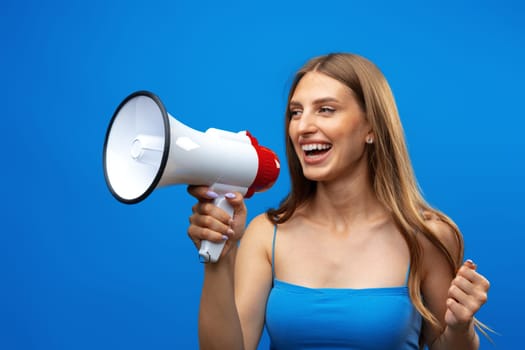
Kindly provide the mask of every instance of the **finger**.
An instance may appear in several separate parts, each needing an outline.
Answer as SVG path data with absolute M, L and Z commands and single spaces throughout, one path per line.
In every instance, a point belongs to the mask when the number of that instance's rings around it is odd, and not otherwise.
M 231 220 L 227 214 L 222 211 L 217 213 L 220 215 L 225 215 L 226 218 L 222 220 L 217 218 L 216 216 L 209 215 L 195 214 L 189 217 L 190 225 L 191 225 L 214 231 L 224 235 L 224 234 L 229 236 L 234 235 L 230 225 Z M 219 211 L 218 207 L 215 211 Z
M 459 269 L 456 275 L 456 277 L 464 279 L 473 284 L 479 284 L 483 279 L 483 277 L 475 270 L 471 268 L 464 265 L 459 268 Z
M 194 197 L 200 200 L 212 200 L 218 197 L 218 194 L 213 191 L 207 186 L 189 185 L 187 188 L 187 192 Z
M 476 270 L 477 269 L 477 265 L 470 259 L 468 259 L 464 262 L 463 266 L 465 266 L 473 270 Z
M 467 279 L 462 276 L 458 275 L 452 280 L 451 287 L 454 286 L 458 288 L 467 294 L 471 294 L 474 290 L 474 286 L 471 281 Z
M 233 216 L 231 221 L 231 225 L 236 234 L 240 236 L 244 233 L 245 226 L 247 213 L 247 209 L 244 201 L 244 197 L 240 193 L 236 192 L 237 193 L 229 193 L 225 194 L 225 197 L 233 209 Z
M 237 214 L 237 215 L 246 213 L 246 208 L 244 200 L 244 197 L 238 192 L 234 192 L 236 193 L 227 193 L 226 192 L 225 197 L 234 210 L 234 215 Z
M 473 312 L 467 308 L 463 305 L 452 298 L 448 298 L 446 304 L 447 302 L 447 309 L 453 314 L 454 322 L 456 324 L 452 324 L 452 326 L 463 323 L 463 324 L 467 323 L 471 321 L 473 317 Z
M 476 298 L 467 293 L 456 285 L 452 285 L 449 289 L 448 294 L 449 298 L 453 299 L 458 303 L 469 310 L 474 313 L 479 309 L 480 305 L 476 302 Z
M 476 313 L 479 309 L 487 300 L 487 295 L 486 291 L 482 289 L 478 286 L 473 284 L 467 280 L 462 277 L 458 276 L 453 280 L 448 292 L 449 297 L 454 298 L 458 302 L 469 309 L 472 313 Z
M 483 299 L 483 294 L 486 295 L 487 289 L 484 284 L 477 283 L 467 279 L 460 275 L 459 275 L 455 277 L 451 284 L 458 287 L 467 294 L 478 299 Z M 481 275 L 480 277 L 484 279 Z M 488 281 L 487 282 L 488 285 Z
M 188 229 L 188 235 L 197 247 L 200 248 L 201 241 L 206 240 L 217 243 L 223 241 L 228 240 L 228 236 L 219 232 L 207 228 L 194 225 L 190 225 Z
M 192 212 L 198 216 L 208 216 L 227 225 L 231 225 L 231 218 L 229 214 L 225 211 L 212 203 L 199 203 L 192 207 Z
M 472 283 L 477 288 L 487 291 L 490 287 L 490 283 L 485 277 L 474 269 L 478 266 L 472 263 L 467 260 L 463 266 L 459 269 L 457 275 L 464 278 Z
M 193 243 L 197 249 L 200 249 L 201 244 L 201 240 L 196 238 L 193 238 L 190 234 L 188 229 L 188 235 L 190 238 L 190 239 Z

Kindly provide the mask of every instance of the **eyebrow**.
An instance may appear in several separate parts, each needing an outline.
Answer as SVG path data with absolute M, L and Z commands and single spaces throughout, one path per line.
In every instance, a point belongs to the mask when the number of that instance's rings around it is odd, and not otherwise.
M 314 100 L 312 104 L 317 105 L 330 102 L 334 102 L 339 103 L 339 102 L 336 98 L 330 97 L 325 97 Z M 291 100 L 289 104 L 291 106 L 302 106 L 302 104 L 301 103 L 297 101 Z

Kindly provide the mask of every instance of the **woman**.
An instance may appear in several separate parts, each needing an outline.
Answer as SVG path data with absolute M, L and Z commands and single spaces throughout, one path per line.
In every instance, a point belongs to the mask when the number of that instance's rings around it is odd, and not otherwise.
M 199 336 L 202 349 L 256 349 L 265 323 L 274 349 L 416 349 L 426 344 L 429 349 L 478 349 L 479 343 L 474 315 L 486 301 L 489 284 L 471 261 L 463 262 L 463 241 L 456 226 L 447 216 L 428 206 L 419 192 L 409 159 L 394 99 L 385 78 L 375 65 L 362 57 L 350 54 L 332 54 L 311 59 L 297 74 L 290 91 L 285 121 L 287 155 L 291 178 L 291 191 L 279 207 L 255 218 L 245 231 L 246 209 L 240 193 L 226 195 L 234 209 L 234 220 L 211 203 L 216 194 L 201 186 L 190 186 L 188 191 L 200 201 L 193 208 L 188 234 L 198 247 L 202 239 L 216 241 L 227 240 L 219 263 L 206 265 L 199 318 Z

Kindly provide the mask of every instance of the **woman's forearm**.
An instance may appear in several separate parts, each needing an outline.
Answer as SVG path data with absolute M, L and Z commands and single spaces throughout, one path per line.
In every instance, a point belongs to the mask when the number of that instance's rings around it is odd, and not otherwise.
M 199 335 L 200 349 L 204 350 L 223 349 L 241 350 L 244 348 L 243 343 L 243 337 L 239 318 L 235 303 L 234 286 L 234 269 L 237 247 L 234 247 L 227 255 L 222 257 L 217 263 L 205 265 L 204 279 L 199 312 Z
M 479 349 L 479 337 L 474 328 L 473 322 L 465 329 L 453 329 L 447 326 L 444 331 L 434 342 L 430 348 L 432 350 L 475 350 Z

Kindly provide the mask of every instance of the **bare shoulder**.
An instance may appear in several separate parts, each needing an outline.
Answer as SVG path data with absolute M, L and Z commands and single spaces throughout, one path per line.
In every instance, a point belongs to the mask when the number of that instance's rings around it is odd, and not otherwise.
M 453 257 L 461 256 L 463 247 L 462 243 L 462 239 L 458 231 L 449 223 L 443 220 L 436 214 L 426 210 L 423 214 L 427 228 L 432 232 L 435 239 L 440 242 Z M 445 263 L 446 259 L 443 252 L 431 238 L 423 234 L 418 235 L 423 251 L 423 265 L 428 268 L 435 268 L 436 263 L 442 262 Z
M 461 248 L 461 238 L 456 230 L 448 223 L 444 221 L 436 214 L 426 210 L 423 214 L 425 220 L 425 224 L 439 241 L 455 256 Z M 435 245 L 426 237 L 421 234 L 421 243 L 425 251 L 429 249 L 435 249 Z
M 266 251 L 271 248 L 271 242 L 273 233 L 274 225 L 268 218 L 265 213 L 264 213 L 257 216 L 251 220 L 241 241 L 240 246 L 243 248 L 248 248 L 249 250 L 256 249 L 258 250 L 262 248 Z
M 253 218 L 248 227 L 248 229 L 253 230 L 268 229 L 272 230 L 274 225 L 269 219 L 266 213 L 262 213 Z
M 259 215 L 252 219 L 247 228 L 243 239 L 249 238 L 250 239 L 267 239 L 268 235 L 269 237 L 273 231 L 274 227 L 274 223 L 271 222 L 265 213 Z

